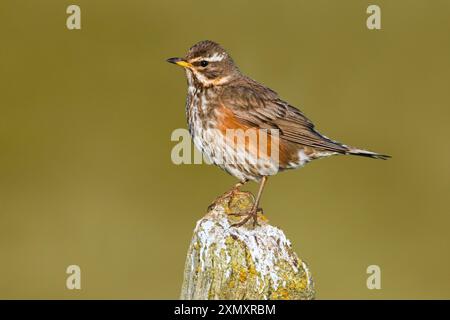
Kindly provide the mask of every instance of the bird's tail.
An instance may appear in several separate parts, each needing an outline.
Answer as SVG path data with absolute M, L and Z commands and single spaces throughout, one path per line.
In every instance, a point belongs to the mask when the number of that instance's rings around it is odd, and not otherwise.
M 348 153 L 346 154 L 359 156 L 372 158 L 377 159 L 386 160 L 390 158 L 391 158 L 391 156 L 377 153 L 361 149 L 350 147 L 348 151 L 346 152 Z

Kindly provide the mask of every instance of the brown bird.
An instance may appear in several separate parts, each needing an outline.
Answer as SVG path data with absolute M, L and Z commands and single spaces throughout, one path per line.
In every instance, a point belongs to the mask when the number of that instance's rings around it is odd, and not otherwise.
M 241 226 L 252 218 L 255 226 L 262 192 L 268 177 L 284 170 L 302 167 L 309 161 L 333 155 L 354 155 L 386 160 L 389 156 L 348 146 L 332 140 L 316 131 L 312 122 L 299 110 L 280 98 L 276 92 L 241 73 L 228 53 L 217 43 L 210 41 L 201 41 L 190 48 L 185 58 L 171 58 L 166 61 L 179 65 L 185 69 L 188 82 L 188 91 L 186 105 L 186 112 L 189 129 L 195 145 L 210 161 L 241 181 L 224 195 L 229 195 L 235 192 L 249 180 L 260 181 L 260 187 L 254 204 L 251 210 L 244 214 L 237 214 L 245 217 L 236 226 Z

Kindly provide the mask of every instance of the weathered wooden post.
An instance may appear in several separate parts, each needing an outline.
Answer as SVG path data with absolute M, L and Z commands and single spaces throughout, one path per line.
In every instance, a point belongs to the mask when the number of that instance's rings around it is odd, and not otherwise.
M 202 219 L 197 222 L 187 255 L 181 295 L 180 299 L 314 299 L 315 292 L 311 273 L 306 263 L 297 257 L 296 253 L 292 249 L 290 242 L 281 230 L 270 225 L 263 216 L 258 216 L 259 226 L 253 227 L 251 219 L 245 226 L 237 228 L 230 226 L 240 219 L 227 213 L 234 212 L 243 212 L 252 206 L 254 199 L 250 193 L 240 192 L 229 198 L 225 198 L 218 202 Z

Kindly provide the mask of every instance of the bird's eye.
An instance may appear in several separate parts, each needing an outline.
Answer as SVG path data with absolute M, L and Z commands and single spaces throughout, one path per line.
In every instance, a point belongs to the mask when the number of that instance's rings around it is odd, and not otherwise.
M 200 63 L 200 64 L 202 67 L 206 67 L 209 63 L 208 61 L 204 60 L 203 59 Z

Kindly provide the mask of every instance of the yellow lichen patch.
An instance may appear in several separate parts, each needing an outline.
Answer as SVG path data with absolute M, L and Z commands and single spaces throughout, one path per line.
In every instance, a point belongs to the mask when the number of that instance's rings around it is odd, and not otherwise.
M 286 300 L 290 299 L 290 296 L 288 290 L 285 289 L 287 288 L 278 288 L 277 290 L 271 293 L 270 299 L 273 300 Z
M 247 270 L 241 269 L 239 274 L 239 278 L 240 282 L 245 282 L 247 279 Z
M 200 246 L 199 242 L 195 242 L 194 245 L 194 249 L 197 250 L 201 247 Z
M 263 221 L 261 222 L 266 222 L 266 224 L 269 220 L 266 216 L 259 212 L 258 213 L 258 220 Z
M 232 212 L 238 213 L 239 212 L 244 212 L 252 208 L 254 201 L 253 197 L 254 196 L 249 193 L 245 192 L 238 192 L 234 194 L 232 198 L 228 198 L 227 205 L 228 203 L 228 209 Z
M 225 242 L 226 246 L 230 246 L 234 241 L 234 240 L 231 236 L 227 236 L 225 239 Z
M 250 264 L 248 271 L 252 276 L 256 276 L 257 274 L 257 272 L 253 264 L 251 266 Z
M 253 259 L 251 256 L 250 252 L 247 249 L 246 252 L 246 261 L 249 273 L 254 276 L 257 275 L 257 271 L 256 271 Z

